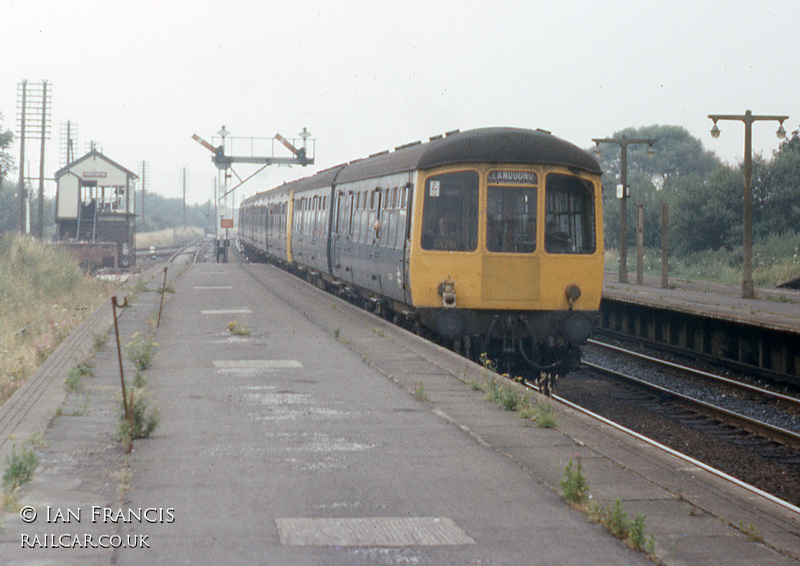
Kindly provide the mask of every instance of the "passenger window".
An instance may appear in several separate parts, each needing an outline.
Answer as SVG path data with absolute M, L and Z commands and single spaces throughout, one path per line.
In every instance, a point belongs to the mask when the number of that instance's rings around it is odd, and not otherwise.
M 429 178 L 426 183 L 423 206 L 422 247 L 427 250 L 470 251 L 477 249 L 478 204 L 478 173 L 473 171 L 463 171 L 438 175 Z
M 509 186 L 489 186 L 488 188 L 487 201 L 487 249 L 491 252 L 520 253 L 530 253 L 536 250 L 537 187 Z
M 556 254 L 563 253 L 590 254 L 596 251 L 596 242 L 594 198 L 594 187 L 592 183 L 570 175 L 552 173 L 547 175 L 546 186 L 545 251 Z

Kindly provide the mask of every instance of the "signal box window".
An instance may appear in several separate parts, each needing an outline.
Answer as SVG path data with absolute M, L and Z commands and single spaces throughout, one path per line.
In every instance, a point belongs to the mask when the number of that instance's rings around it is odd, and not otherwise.
M 520 253 L 532 253 L 536 248 L 537 188 L 533 186 L 495 186 L 491 184 L 493 176 L 490 172 L 487 200 L 487 249 L 491 252 Z M 524 173 L 525 182 L 536 183 L 536 177 L 534 173 Z
M 545 250 L 550 253 L 592 254 L 596 249 L 595 217 L 594 206 L 594 188 L 592 183 L 570 175 L 551 173 L 546 177 Z
M 477 249 L 478 215 L 478 173 L 473 171 L 465 171 L 437 175 L 429 178 L 426 183 L 423 207 L 422 248 L 428 250 L 455 251 L 473 251 Z

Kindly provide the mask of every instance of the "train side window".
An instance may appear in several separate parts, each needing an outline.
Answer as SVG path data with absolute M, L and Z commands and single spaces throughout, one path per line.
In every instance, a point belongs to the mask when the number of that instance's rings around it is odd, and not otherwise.
M 384 204 L 382 192 L 380 188 L 376 188 L 372 193 L 373 200 L 372 204 L 373 204 L 369 222 L 370 232 L 372 235 L 372 243 L 375 243 L 379 239 L 381 230 L 380 219 L 381 221 L 382 208 Z
M 596 249 L 594 187 L 592 183 L 570 175 L 551 173 L 546 176 L 545 249 L 548 253 L 592 254 Z
M 474 171 L 461 171 L 432 176 L 426 181 L 423 205 L 422 222 L 422 248 L 428 250 L 465 251 L 473 251 L 477 249 L 478 216 L 478 173 Z
M 537 187 L 509 186 L 495 186 L 489 185 L 487 196 L 487 250 L 491 252 L 518 253 L 530 253 L 536 250 Z
M 353 233 L 353 221 L 354 195 L 351 193 L 349 193 L 345 201 L 346 205 L 344 213 L 344 217 L 346 222 L 346 233 L 351 240 Z
M 362 214 L 361 207 L 361 192 L 355 194 L 355 200 L 352 220 L 352 224 L 351 228 L 352 238 L 354 242 L 358 242 L 360 240 L 361 226 L 361 218 Z
M 411 184 L 402 188 L 399 196 L 400 200 L 399 204 L 398 217 L 395 247 L 399 249 L 404 248 L 405 240 L 409 237 L 410 226 L 408 220 L 408 212 L 412 205 L 411 202 L 412 198 L 411 189 Z
M 317 224 L 315 232 L 318 237 L 324 237 L 327 231 L 328 217 L 328 210 L 326 206 L 325 207 L 327 197 L 320 197 L 320 209 L 318 213 L 318 217 Z

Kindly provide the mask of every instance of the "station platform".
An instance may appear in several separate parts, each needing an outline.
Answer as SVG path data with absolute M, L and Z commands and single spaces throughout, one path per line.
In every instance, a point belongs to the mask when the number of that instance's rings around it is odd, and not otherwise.
M 676 278 L 669 278 L 669 288 L 662 288 L 660 277 L 644 276 L 642 285 L 635 284 L 635 274 L 628 274 L 628 283 L 620 283 L 618 273 L 605 272 L 603 296 L 615 300 L 626 301 L 693 314 L 703 314 L 708 317 L 783 331 L 794 331 L 800 333 L 800 290 L 756 287 L 754 299 L 742 299 L 741 294 L 741 285 L 736 285 Z
M 132 454 L 125 454 L 115 439 L 120 375 L 113 340 L 94 353 L 94 373 L 83 391 L 65 395 L 55 387 L 40 397 L 61 398 L 61 409 L 50 420 L 36 445 L 42 462 L 34 478 L 19 494 L 20 511 L 5 511 L 0 532 L 0 564 L 345 564 L 531 564 L 554 565 L 653 564 L 742 564 L 779 565 L 800 563 L 800 511 L 765 497 L 619 429 L 553 401 L 558 427 L 542 430 L 491 403 L 469 384 L 485 378 L 482 368 L 267 265 L 197 264 L 169 270 L 175 293 L 168 297 L 160 327 L 153 333 L 160 347 L 151 368 L 143 372 L 152 404 L 160 410 L 160 423 L 151 438 L 136 440 Z M 580 460 L 593 502 L 609 506 L 620 500 L 630 519 L 641 513 L 655 542 L 655 558 L 632 549 L 562 499 L 559 486 L 567 463 Z M 159 296 L 141 291 L 120 320 L 124 344 L 137 332 L 150 332 Z M 64 534 L 122 544 L 121 548 L 64 547 Z M 250 330 L 239 336 L 228 331 L 231 321 Z M 125 361 L 125 376 L 133 377 L 133 368 Z

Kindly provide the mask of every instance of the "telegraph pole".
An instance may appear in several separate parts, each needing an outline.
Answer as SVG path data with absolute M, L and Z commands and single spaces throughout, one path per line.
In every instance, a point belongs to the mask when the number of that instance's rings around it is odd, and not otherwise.
M 641 139 L 630 139 L 623 135 L 618 138 L 592 138 L 596 145 L 596 152 L 599 153 L 599 143 L 613 143 L 619 145 L 621 149 L 620 173 L 620 177 L 622 188 L 621 194 L 617 195 L 620 200 L 621 231 L 620 238 L 619 282 L 623 283 L 627 283 L 627 200 L 629 193 L 627 179 L 627 149 L 629 144 L 649 144 L 648 155 L 650 156 L 654 155 L 653 145 L 658 140 L 653 138 Z
M 44 181 L 45 142 L 47 130 L 48 120 L 47 122 L 48 93 L 47 89 L 48 85 L 48 81 L 43 81 L 42 86 L 42 100 L 41 137 L 40 152 L 39 175 L 38 207 L 36 236 L 40 239 L 43 239 Z
M 61 142 L 60 147 L 61 157 L 60 161 L 62 166 L 69 165 L 75 158 L 75 147 L 77 143 L 77 124 L 69 120 L 61 124 Z
M 18 99 L 19 108 L 21 112 L 20 125 L 20 148 L 19 171 L 18 194 L 18 216 L 17 227 L 20 234 L 25 233 L 26 192 L 24 171 L 25 163 L 26 110 L 27 106 L 27 80 L 23 80 L 18 87 L 18 98 L 21 94 L 21 103 Z
M 20 144 L 18 229 L 20 233 L 26 232 L 27 194 L 25 171 L 25 142 L 28 137 L 41 139 L 38 212 L 38 222 L 36 233 L 41 239 L 43 232 L 44 155 L 45 141 L 49 136 L 49 122 L 48 111 L 51 101 L 51 96 L 48 90 L 49 83 L 45 80 L 40 83 L 30 83 L 24 79 L 18 86 L 18 101 Z M 37 124 L 37 118 L 39 111 L 42 119 Z M 37 125 L 41 128 L 37 134 Z

